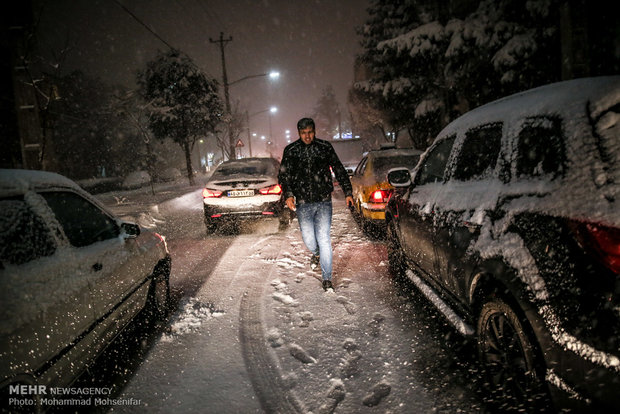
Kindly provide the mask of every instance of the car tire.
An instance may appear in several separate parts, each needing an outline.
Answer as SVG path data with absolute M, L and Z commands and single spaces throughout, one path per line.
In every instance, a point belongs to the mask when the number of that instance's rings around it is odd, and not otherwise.
M 361 218 L 362 220 L 361 211 L 361 206 L 359 202 L 357 202 L 352 210 L 352 213 L 355 220 L 360 226 L 361 224 Z
M 153 275 L 149 291 L 147 306 L 147 311 L 152 322 L 159 322 L 164 320 L 167 318 L 170 308 L 170 286 L 169 282 L 170 268 L 170 261 L 168 260 L 160 264 L 154 272 Z
M 388 257 L 388 269 L 391 276 L 397 280 L 401 280 L 405 278 L 405 273 L 406 267 L 401 248 L 396 236 L 394 225 L 391 221 L 387 226 L 386 244 Z
M 490 405 L 503 410 L 507 407 L 514 411 L 527 412 L 542 412 L 549 407 L 549 396 L 545 386 L 542 365 L 539 360 L 535 343 L 531 340 L 517 314 L 509 304 L 498 298 L 490 298 L 482 307 L 477 324 L 478 352 L 482 370 L 483 389 Z
M 356 209 L 356 220 L 361 229 L 364 234 L 368 235 L 372 234 L 371 224 L 364 216 L 361 205 L 362 204 L 358 203 Z

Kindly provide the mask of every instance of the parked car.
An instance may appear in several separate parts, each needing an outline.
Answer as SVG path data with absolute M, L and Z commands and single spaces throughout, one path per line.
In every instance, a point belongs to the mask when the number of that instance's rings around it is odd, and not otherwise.
M 283 198 L 282 190 L 278 182 L 279 161 L 267 157 L 265 158 L 248 158 L 225 161 L 215 169 L 206 184 L 203 193 L 204 220 L 207 233 L 213 233 L 222 222 L 265 217 L 275 217 L 279 219 L 281 226 L 289 225 L 291 214 Z
M 374 227 L 382 227 L 385 223 L 385 207 L 394 187 L 387 181 L 387 173 L 391 168 L 402 167 L 413 169 L 417 163 L 422 152 L 414 149 L 398 149 L 393 145 L 384 145 L 380 149 L 369 151 L 361 160 L 350 178 L 352 183 L 354 204 L 354 213 L 360 221 L 364 230 L 370 230 Z
M 503 402 L 528 412 L 544 409 L 551 400 L 556 408 L 586 409 L 590 412 L 612 412 L 620 405 L 620 109 L 620 76 L 573 80 L 540 87 L 484 105 L 456 119 L 442 130 L 422 157 L 410 180 L 406 170 L 390 172 L 390 181 L 398 188 L 387 207 L 389 267 L 396 276 L 407 275 L 462 334 L 475 337 L 485 382 L 493 403 Z
M 0 394 L 6 404 L 10 396 L 28 399 L 35 404 L 39 401 L 37 392 L 48 388 L 69 386 L 143 309 L 150 318 L 163 319 L 167 313 L 169 297 L 169 277 L 171 261 L 164 237 L 114 217 L 88 193 L 68 178 L 49 172 L 1 169 L 0 174 L 0 304 Z

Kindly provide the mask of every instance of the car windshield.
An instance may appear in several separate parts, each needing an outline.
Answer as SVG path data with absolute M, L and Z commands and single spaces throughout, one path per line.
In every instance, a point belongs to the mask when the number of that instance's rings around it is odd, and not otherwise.
M 249 161 L 240 161 L 228 162 L 220 165 L 214 173 L 213 176 L 221 179 L 222 178 L 229 177 L 235 175 L 247 175 L 256 176 L 273 175 L 277 174 L 276 167 L 274 163 L 264 160 L 251 160 Z

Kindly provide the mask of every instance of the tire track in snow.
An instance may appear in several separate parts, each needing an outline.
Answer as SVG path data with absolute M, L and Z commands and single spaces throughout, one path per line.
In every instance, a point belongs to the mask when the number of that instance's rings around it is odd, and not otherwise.
M 239 327 L 239 336 L 246 367 L 254 389 L 263 409 L 269 413 L 304 413 L 305 409 L 295 393 L 285 383 L 280 374 L 279 362 L 271 352 L 266 343 L 266 334 L 262 322 L 262 300 L 267 282 L 277 270 L 276 260 L 272 260 L 270 271 L 258 272 L 257 277 L 251 278 L 240 304 Z M 281 249 L 281 243 L 274 243 L 270 246 L 266 243 L 261 243 L 268 247 L 258 253 L 264 257 L 277 258 Z

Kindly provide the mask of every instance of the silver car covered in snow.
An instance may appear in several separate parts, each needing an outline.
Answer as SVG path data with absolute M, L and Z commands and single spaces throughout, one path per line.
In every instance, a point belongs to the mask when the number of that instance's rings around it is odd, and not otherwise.
M 126 325 L 146 308 L 150 317 L 160 319 L 166 316 L 169 298 L 169 276 L 171 260 L 164 238 L 157 234 L 116 218 L 74 182 L 60 175 L 48 172 L 0 169 L 0 317 L 0 387 L 4 405 L 13 397 L 25 398 L 36 406 L 47 388 L 68 386 L 86 369 Z
M 273 158 L 263 157 L 255 157 L 253 158 L 235 159 L 224 162 L 216 168 L 207 182 L 202 192 L 203 200 L 204 220 L 207 233 L 212 233 L 223 222 L 234 222 L 245 219 L 267 218 L 271 217 L 278 218 L 281 226 L 289 225 L 291 214 L 284 202 L 282 191 L 278 181 L 279 162 Z

